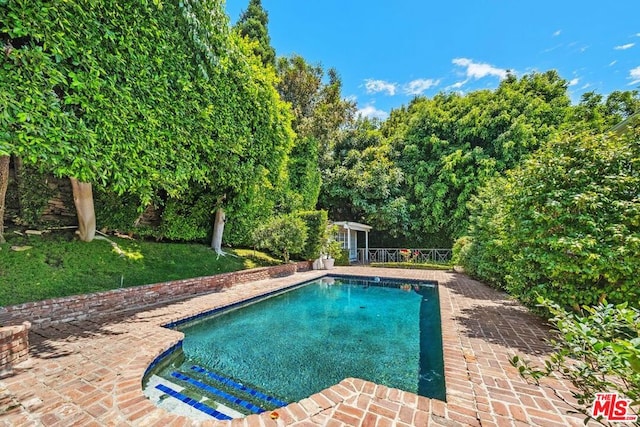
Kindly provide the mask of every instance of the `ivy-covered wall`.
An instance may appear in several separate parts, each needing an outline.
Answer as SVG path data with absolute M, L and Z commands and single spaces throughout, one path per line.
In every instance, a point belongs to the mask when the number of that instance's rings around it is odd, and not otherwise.
M 282 189 L 287 187 L 286 166 L 293 139 L 290 108 L 277 96 L 275 69 L 266 66 L 252 52 L 251 45 L 230 29 L 222 0 L 17 0 L 0 2 L 0 85 L 0 155 L 19 157 L 34 170 L 49 172 L 44 175 L 34 172 L 21 181 L 18 173 L 8 198 L 17 196 L 18 209 L 23 223 L 38 224 L 58 189 L 50 187 L 49 173 L 64 180 L 70 177 L 93 185 L 98 228 L 144 230 L 141 216 L 151 204 L 164 223 L 156 229 L 161 237 L 184 240 L 205 238 L 218 202 L 223 200 L 228 219 L 236 212 L 228 232 L 240 240 L 252 226 L 245 218 L 259 219 L 270 214 Z M 192 200 L 193 188 L 205 195 Z M 55 203 L 60 215 L 67 204 Z M 259 197 L 245 197 L 252 188 Z M 188 215 L 175 215 L 187 209 Z M 35 199 L 23 203 L 32 194 Z

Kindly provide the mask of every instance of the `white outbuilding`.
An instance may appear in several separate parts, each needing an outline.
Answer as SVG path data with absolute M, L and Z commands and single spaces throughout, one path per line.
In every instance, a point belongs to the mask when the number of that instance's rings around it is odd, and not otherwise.
M 331 224 L 337 227 L 337 232 L 334 239 L 342 244 L 343 249 L 347 249 L 349 253 L 349 261 L 352 262 L 368 263 L 369 242 L 368 235 L 372 228 L 372 227 L 368 225 L 350 221 L 338 221 Z M 359 233 L 361 238 L 363 237 L 364 243 L 361 248 L 364 251 L 360 251 L 361 255 L 360 258 L 358 249 Z

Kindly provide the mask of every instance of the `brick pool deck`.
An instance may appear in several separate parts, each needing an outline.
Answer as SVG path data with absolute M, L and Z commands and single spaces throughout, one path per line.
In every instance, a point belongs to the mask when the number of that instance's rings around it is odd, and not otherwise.
M 567 415 L 569 408 L 559 396 L 570 398 L 568 385 L 558 380 L 548 381 L 542 386 L 528 385 L 509 363 L 510 356 L 517 354 L 537 362 L 549 352 L 544 340 L 550 333 L 541 321 L 508 296 L 464 275 L 441 271 L 387 269 L 360 267 L 342 267 L 332 271 L 342 274 L 434 280 L 439 283 L 447 396 L 447 403 L 356 379 L 346 379 L 339 384 L 279 410 L 279 419 L 273 420 L 266 413 L 232 421 L 208 421 L 199 423 L 167 412 L 153 405 L 142 393 L 141 380 L 147 366 L 163 351 L 181 339 L 181 333 L 163 328 L 163 324 L 286 286 L 326 275 L 327 271 L 310 271 L 279 279 L 273 279 L 239 285 L 218 292 L 115 316 L 61 324 L 30 332 L 31 359 L 15 367 L 13 374 L 0 378 L 0 426 L 266 426 L 464 426 L 582 426 L 582 417 Z

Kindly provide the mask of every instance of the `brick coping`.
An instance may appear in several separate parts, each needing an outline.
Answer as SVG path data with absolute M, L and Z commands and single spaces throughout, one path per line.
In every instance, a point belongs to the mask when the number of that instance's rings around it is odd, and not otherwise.
M 209 421 L 199 423 L 157 408 L 142 394 L 141 383 L 145 371 L 157 356 L 182 339 L 182 333 L 160 326 L 217 307 L 248 299 L 255 295 L 324 276 L 333 272 L 317 271 L 297 273 L 291 276 L 236 285 L 213 293 L 126 314 L 120 313 L 102 319 L 84 320 L 55 325 L 31 332 L 31 359 L 16 366 L 13 375 L 0 380 L 0 425 L 27 425 L 64 426 L 68 425 L 247 426 L 309 426 L 316 425 L 339 426 L 446 426 L 469 425 L 479 426 L 582 425 L 582 419 L 566 414 L 569 408 L 561 399 L 571 399 L 568 385 L 560 381 L 553 381 L 541 387 L 527 384 L 509 363 L 508 357 L 517 353 L 538 362 L 549 349 L 543 341 L 549 332 L 542 322 L 504 294 L 460 274 L 438 271 L 346 267 L 333 270 L 337 274 L 387 277 L 437 281 L 439 289 L 447 402 L 443 402 L 350 377 L 321 392 L 277 410 L 279 416 L 275 421 L 267 413 L 227 422 Z

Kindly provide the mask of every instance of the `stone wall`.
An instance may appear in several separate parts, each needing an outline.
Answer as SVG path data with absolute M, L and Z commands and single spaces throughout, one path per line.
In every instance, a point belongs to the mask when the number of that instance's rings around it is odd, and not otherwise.
M 9 370 L 11 370 L 12 366 L 24 360 L 28 357 L 28 348 L 29 350 L 28 337 L 30 326 L 30 322 L 24 322 L 20 325 L 3 327 L 0 328 L 0 375 Z
M 52 324 L 90 318 L 174 301 L 201 294 L 218 291 L 237 284 L 292 275 L 298 271 L 307 271 L 311 269 L 310 261 L 253 269 L 204 277 L 180 280 L 141 286 L 117 289 L 109 291 L 39 301 L 4 307 L 0 307 L 0 325 L 17 325 L 25 321 L 30 321 L 35 330 Z
M 34 168 L 25 167 L 20 161 L 12 157 L 9 169 L 9 178 L 6 198 L 5 223 L 17 221 L 21 225 L 24 221 L 24 204 L 30 204 L 33 211 L 34 194 L 42 194 L 43 200 L 35 204 L 41 210 L 38 218 L 33 218 L 28 214 L 29 220 L 50 225 L 59 226 L 76 225 L 77 221 L 71 185 L 68 178 L 58 178 L 51 175 L 43 175 Z M 28 183 L 24 182 L 25 178 L 18 171 L 31 176 Z M 30 187 L 25 190 L 25 186 Z
M 47 223 L 51 223 L 63 225 L 77 225 L 77 220 L 72 189 L 69 178 L 57 178 L 52 176 L 47 178 L 47 184 L 53 193 L 53 197 L 47 201 L 47 206 L 42 214 L 41 220 Z

